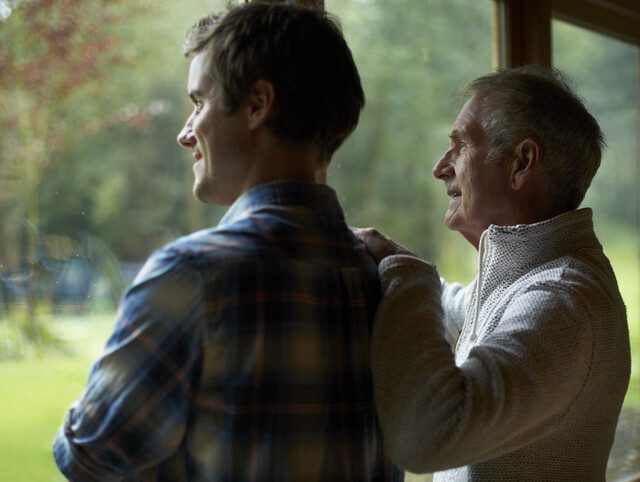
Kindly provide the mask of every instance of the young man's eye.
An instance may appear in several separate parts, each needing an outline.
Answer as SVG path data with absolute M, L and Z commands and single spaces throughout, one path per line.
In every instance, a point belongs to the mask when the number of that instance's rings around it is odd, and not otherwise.
M 203 101 L 195 97 L 194 95 L 190 95 L 190 98 L 192 103 L 194 107 L 193 108 L 195 113 L 199 113 L 203 106 Z

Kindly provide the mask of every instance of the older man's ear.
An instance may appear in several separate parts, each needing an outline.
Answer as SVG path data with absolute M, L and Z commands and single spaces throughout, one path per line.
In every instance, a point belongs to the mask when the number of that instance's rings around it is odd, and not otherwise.
M 541 147 L 538 142 L 530 138 L 526 138 L 519 143 L 515 150 L 510 173 L 510 185 L 513 190 L 522 190 L 525 186 L 529 187 L 530 183 L 542 178 L 541 151 Z

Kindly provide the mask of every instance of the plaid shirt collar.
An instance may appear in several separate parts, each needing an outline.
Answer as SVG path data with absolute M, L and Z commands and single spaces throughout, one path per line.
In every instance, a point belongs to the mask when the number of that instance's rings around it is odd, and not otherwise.
M 230 207 L 217 226 L 221 227 L 232 224 L 248 216 L 253 212 L 267 205 L 297 205 L 318 206 L 332 218 L 338 217 L 340 220 L 344 220 L 344 215 L 338 201 L 335 191 L 331 188 L 325 185 L 307 182 L 285 181 L 276 181 L 259 185 L 242 194 Z

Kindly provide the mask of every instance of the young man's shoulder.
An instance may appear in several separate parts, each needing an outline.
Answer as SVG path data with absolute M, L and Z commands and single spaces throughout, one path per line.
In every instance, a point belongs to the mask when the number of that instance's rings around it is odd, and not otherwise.
M 268 243 L 264 242 L 248 231 L 223 229 L 219 228 L 208 228 L 177 238 L 154 252 L 147 261 L 148 264 L 174 270 L 187 269 L 199 270 L 203 265 L 220 265 L 233 261 L 237 261 L 266 255 L 270 248 Z
M 255 215 L 250 219 L 201 230 L 178 238 L 152 253 L 138 276 L 138 280 L 159 274 L 171 272 L 191 273 L 208 279 L 228 272 L 232 274 L 240 270 L 252 270 L 251 266 L 273 267 L 273 269 L 309 271 L 314 266 L 335 267 L 343 270 L 349 267 L 369 271 L 377 275 L 375 264 L 359 241 L 349 232 L 344 233 L 320 229 L 309 229 L 305 226 L 290 219 L 285 222 L 275 221 Z

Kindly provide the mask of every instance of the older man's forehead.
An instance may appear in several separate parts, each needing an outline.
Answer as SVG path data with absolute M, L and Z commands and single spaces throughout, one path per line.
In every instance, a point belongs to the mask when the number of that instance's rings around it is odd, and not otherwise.
M 482 136 L 482 131 L 479 104 L 480 100 L 476 95 L 467 100 L 462 108 L 453 124 L 451 134 L 452 137 L 457 137 Z
M 451 130 L 450 137 L 455 138 L 463 138 L 476 137 L 482 133 L 481 125 L 475 116 L 466 116 L 456 119 L 453 125 Z

